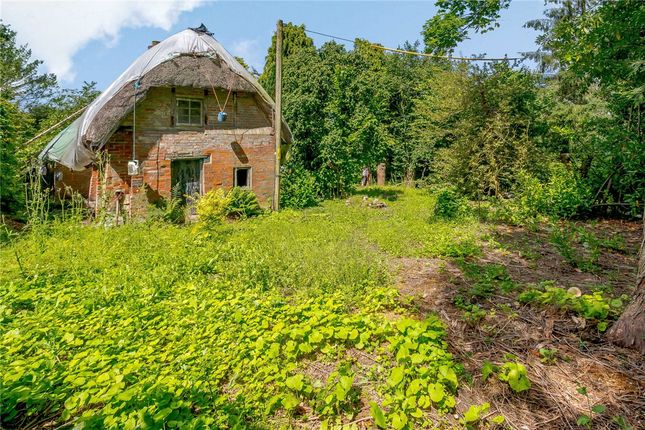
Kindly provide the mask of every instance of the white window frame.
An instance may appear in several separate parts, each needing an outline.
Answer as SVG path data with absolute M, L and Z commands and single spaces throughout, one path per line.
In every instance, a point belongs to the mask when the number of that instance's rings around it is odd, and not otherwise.
M 177 125 L 188 126 L 199 127 L 203 126 L 203 106 L 204 104 L 202 99 L 190 98 L 182 98 L 180 97 L 176 99 L 177 104 L 176 107 L 177 112 L 176 119 L 177 117 L 176 123 Z M 182 101 L 186 101 L 190 103 L 194 102 L 198 102 L 200 109 L 199 120 L 199 124 L 190 123 L 191 116 L 190 118 L 190 112 L 192 107 L 189 103 L 189 122 L 180 122 L 180 114 L 179 109 L 180 111 L 179 102 Z
M 252 188 L 252 167 L 250 166 L 240 166 L 234 168 L 234 186 L 238 188 L 237 179 L 237 174 L 238 170 L 246 170 L 248 171 L 247 178 L 247 185 L 243 187 L 239 187 L 241 188 L 250 189 Z

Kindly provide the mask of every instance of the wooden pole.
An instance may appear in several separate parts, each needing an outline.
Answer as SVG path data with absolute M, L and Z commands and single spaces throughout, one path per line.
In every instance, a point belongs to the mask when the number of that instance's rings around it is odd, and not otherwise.
M 278 20 L 277 25 L 276 39 L 275 60 L 276 65 L 275 74 L 275 118 L 274 122 L 275 140 L 275 168 L 273 202 L 273 210 L 278 212 L 279 208 L 280 169 L 281 153 L 281 136 L 282 132 L 281 128 L 282 124 L 281 106 L 282 90 L 282 50 L 283 24 L 282 20 Z

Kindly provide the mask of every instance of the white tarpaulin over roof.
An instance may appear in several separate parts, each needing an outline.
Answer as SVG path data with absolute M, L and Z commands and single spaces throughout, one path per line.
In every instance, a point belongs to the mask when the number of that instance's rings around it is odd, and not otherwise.
M 263 101 L 272 108 L 274 104 L 272 99 L 252 75 L 202 26 L 198 29 L 187 29 L 176 34 L 150 48 L 136 60 L 99 96 L 88 106 L 82 115 L 54 138 L 38 156 L 42 159 L 48 159 L 64 165 L 73 170 L 82 170 L 94 160 L 94 154 L 89 145 L 101 148 L 109 136 L 101 136 L 97 139 L 88 139 L 87 133 L 91 125 L 103 107 L 122 89 L 128 85 L 132 85 L 153 69 L 163 63 L 183 55 L 191 55 L 206 56 L 224 61 L 231 70 L 253 86 Z M 290 142 L 291 134 L 286 124 L 282 123 L 285 131 L 285 141 Z

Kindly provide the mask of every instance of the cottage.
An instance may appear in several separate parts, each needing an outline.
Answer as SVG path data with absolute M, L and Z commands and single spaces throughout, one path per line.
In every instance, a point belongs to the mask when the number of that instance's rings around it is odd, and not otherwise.
M 255 192 L 261 203 L 268 204 L 273 196 L 275 173 L 275 129 L 272 99 L 249 72 L 213 38 L 203 25 L 198 28 L 184 30 L 159 43 L 154 43 L 69 126 L 55 137 L 40 154 L 41 159 L 57 163 L 59 186 L 70 186 L 85 196 L 91 206 L 98 201 L 99 180 L 105 181 L 107 188 L 124 199 L 123 204 L 127 207 L 142 190 L 147 191 L 143 200 L 151 202 L 174 195 L 202 194 L 214 188 L 248 187 Z M 292 134 L 284 122 L 282 126 L 282 154 L 286 153 Z M 100 179 L 97 158 L 99 152 L 106 155 L 105 176 Z

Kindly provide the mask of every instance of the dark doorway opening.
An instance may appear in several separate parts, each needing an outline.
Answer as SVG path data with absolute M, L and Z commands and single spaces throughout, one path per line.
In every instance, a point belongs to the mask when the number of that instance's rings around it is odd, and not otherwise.
M 201 186 L 202 182 L 202 159 L 181 159 L 171 161 L 171 177 L 172 195 L 176 198 L 180 198 L 183 202 L 188 197 L 201 194 L 202 190 Z

